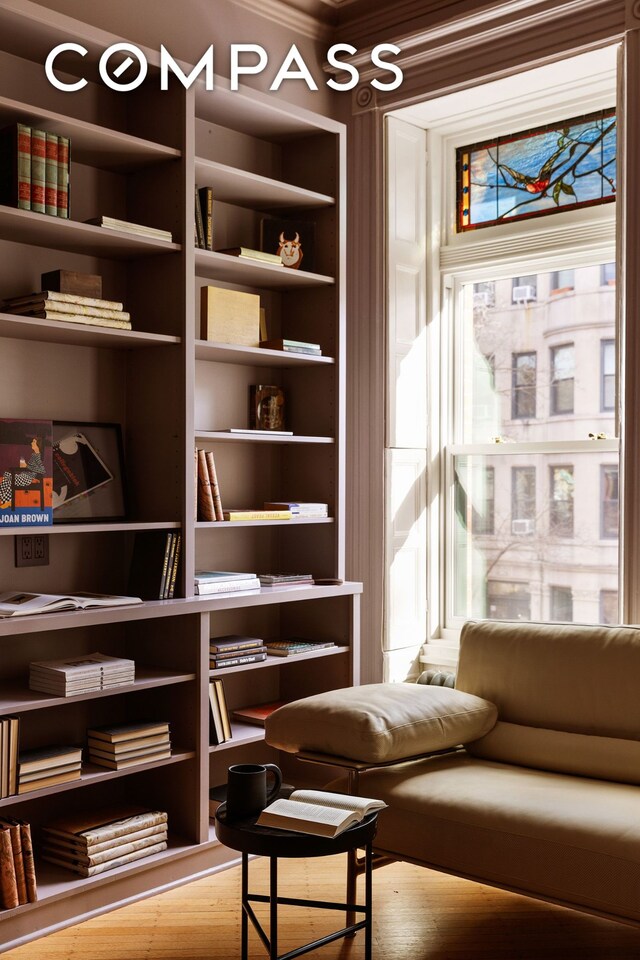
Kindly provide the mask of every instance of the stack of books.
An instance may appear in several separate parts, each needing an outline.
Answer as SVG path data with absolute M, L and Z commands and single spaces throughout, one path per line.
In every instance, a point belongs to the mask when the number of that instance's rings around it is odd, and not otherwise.
M 44 748 L 32 750 L 21 753 L 19 757 L 19 794 L 24 794 L 36 790 L 80 779 L 82 764 L 82 749 L 74 746 L 52 746 Z
M 196 519 L 209 522 L 214 521 L 220 521 L 224 520 L 219 485 L 213 452 L 196 448 L 195 456 L 196 502 L 197 508 Z
M 211 713 L 211 722 L 210 726 L 212 743 L 216 745 L 226 742 L 232 739 L 232 733 L 223 682 L 221 679 L 215 679 L 209 683 L 209 693 Z
M 0 717 L 0 800 L 15 795 L 18 791 L 18 755 L 19 733 L 19 718 L 12 716 Z
M 281 573 L 283 574 L 264 574 L 259 576 L 259 581 L 262 587 L 314 585 L 313 574 Z
M 267 655 L 266 648 L 262 639 L 237 635 L 218 636 L 210 639 L 210 669 L 219 669 L 264 661 Z
M 69 217 L 69 164 L 70 140 L 66 137 L 32 128 L 23 124 L 15 123 L 0 131 L 0 203 L 39 213 L 65 218 Z
M 264 507 L 270 510 L 289 510 L 294 519 L 320 519 L 328 517 L 328 504 L 324 503 L 298 502 L 286 501 L 265 502 Z
M 240 592 L 260 592 L 260 581 L 255 573 L 247 573 L 223 571 L 195 571 L 195 595 L 206 596 Z
M 279 338 L 278 339 L 266 340 L 261 340 L 259 346 L 264 349 L 278 350 L 283 352 L 296 353 L 315 356 L 321 356 L 322 352 L 320 344 Z
M 3 312 L 14 315 L 64 322 L 122 329 L 132 330 L 130 313 L 124 311 L 122 302 L 113 301 L 48 290 L 44 290 L 27 295 L 7 299 L 2 302 L 1 307 Z
M 314 652 L 323 649 L 333 648 L 337 645 L 332 641 L 315 641 L 299 638 L 284 639 L 264 641 L 267 651 L 270 656 L 286 657 L 298 654 L 304 654 Z
M 30 824 L 12 817 L 3 817 L 0 821 L 0 908 L 12 909 L 20 905 L 37 901 L 36 878 Z
M 68 869 L 85 878 L 103 873 L 116 867 L 162 852 L 167 846 L 167 812 L 131 807 L 115 807 L 81 815 L 74 815 L 53 822 L 42 829 L 42 859 Z
M 124 724 L 94 728 L 87 731 L 88 740 L 89 758 L 94 764 L 117 770 L 143 763 L 168 759 L 171 755 L 170 731 L 168 722 L 140 722 L 131 724 Z
M 128 659 L 109 656 L 99 653 L 94 653 L 89 655 L 57 660 L 31 662 L 30 667 L 30 676 L 29 685 L 31 690 L 42 692 L 58 697 L 67 697 L 134 683 L 135 676 L 135 661 Z
M 135 223 L 107 216 L 99 216 L 99 217 L 88 219 L 85 223 L 108 229 L 114 230 L 151 239 L 172 242 L 172 233 L 169 231 Z
M 240 246 L 242 247 L 237 247 L 218 249 L 216 252 L 245 259 L 254 260 L 276 265 L 282 266 L 283 264 L 280 256 L 276 254 Z
M 212 187 L 205 187 L 199 188 L 196 184 L 195 191 L 195 239 L 196 247 L 213 251 L 213 219 L 212 215 L 213 195 Z

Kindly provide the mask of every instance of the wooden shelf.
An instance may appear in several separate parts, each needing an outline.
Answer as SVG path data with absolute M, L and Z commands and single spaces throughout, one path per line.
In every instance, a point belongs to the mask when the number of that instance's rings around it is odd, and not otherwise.
M 179 244 L 152 239 L 92 225 L 6 206 L 0 206 L 0 239 L 92 256 L 119 259 L 130 259 L 178 252 L 181 248 Z
M 196 679 L 195 673 L 180 673 L 164 671 L 156 668 L 136 666 L 136 678 L 133 683 L 104 690 L 95 691 L 70 697 L 58 697 L 29 689 L 27 685 L 28 681 L 27 677 L 23 683 L 0 684 L 0 715 L 23 713 L 44 708 L 56 707 L 71 703 L 133 693 L 154 688 L 173 685 L 192 681 Z
M 22 526 L 0 525 L 0 535 L 30 535 L 36 532 L 47 534 L 70 534 L 128 532 L 154 530 L 177 529 L 182 525 L 177 521 L 156 521 L 150 522 L 132 521 L 100 522 L 57 523 L 47 526 Z
M 80 346 L 102 347 L 112 349 L 133 349 L 154 346 L 169 346 L 179 344 L 182 338 L 133 330 L 124 330 L 116 328 L 98 327 L 90 324 L 68 323 L 0 313 L 0 337 L 21 340 L 68 344 Z
M 239 364 L 250 366 L 289 367 L 323 365 L 334 365 L 335 361 L 333 357 L 308 355 L 256 347 L 252 347 L 201 340 L 196 340 L 196 359 L 203 361 Z
M 292 290 L 334 285 L 334 278 L 314 273 L 291 269 L 275 264 L 199 249 L 195 249 L 196 272 L 199 277 L 255 287 L 285 290 Z
M 212 186 L 214 200 L 259 210 L 294 208 L 306 208 L 311 209 L 332 206 L 336 203 L 333 197 L 276 180 L 254 174 L 236 167 L 196 157 L 195 164 L 195 179 L 199 186 Z
M 196 441 L 236 442 L 288 444 L 334 444 L 334 439 L 330 437 L 284 436 L 269 436 L 262 434 L 253 434 L 249 433 L 232 434 L 225 431 L 197 431 L 195 437 Z
M 163 760 L 152 760 L 119 770 L 112 770 L 89 763 L 83 763 L 81 777 L 76 780 L 13 796 L 0 800 L 0 809 L 36 799 L 45 798 L 55 794 L 122 777 L 145 770 L 151 770 L 192 759 L 196 756 L 195 751 L 183 751 L 173 753 L 171 757 Z
M 0 96 L 0 125 L 4 126 L 17 122 L 72 138 L 72 161 L 100 168 L 125 173 L 153 164 L 178 159 L 182 155 L 179 150 L 54 112 Z
M 224 676 L 237 673 L 285 665 L 329 656 L 344 655 L 350 653 L 350 648 L 346 646 L 337 646 L 332 648 L 325 648 L 312 652 L 291 655 L 287 657 L 269 656 L 263 661 L 251 664 L 242 664 L 232 667 L 210 670 L 208 675 L 212 678 Z
M 333 517 L 325 518 L 293 518 L 290 520 L 266 520 L 244 521 L 198 521 L 195 525 L 196 529 L 214 529 L 229 528 L 233 529 L 247 527 L 280 526 L 300 526 L 314 524 L 326 524 L 335 522 Z
M 210 746 L 209 753 L 216 753 L 236 747 L 253 743 L 263 742 L 265 738 L 265 728 L 260 726 L 236 721 L 231 721 L 232 739 L 224 743 Z

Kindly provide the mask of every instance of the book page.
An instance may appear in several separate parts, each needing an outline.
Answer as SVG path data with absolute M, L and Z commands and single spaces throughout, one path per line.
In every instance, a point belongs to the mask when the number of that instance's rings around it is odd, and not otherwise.
M 373 799 L 313 790 L 296 790 L 291 795 L 290 799 L 306 803 L 319 805 L 358 813 L 360 819 L 373 810 L 382 810 L 388 805 L 382 801 Z
M 357 822 L 357 816 L 351 817 L 353 811 L 311 803 L 294 800 L 280 799 L 275 801 L 262 811 L 265 814 L 280 816 L 287 819 L 293 819 L 303 821 L 322 823 L 338 827 L 350 821 Z

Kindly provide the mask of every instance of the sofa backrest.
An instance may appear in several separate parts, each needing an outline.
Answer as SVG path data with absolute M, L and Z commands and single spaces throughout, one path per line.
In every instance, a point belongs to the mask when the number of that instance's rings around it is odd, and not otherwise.
M 498 709 L 498 723 L 487 735 L 467 746 L 469 752 L 487 759 L 631 783 L 640 783 L 640 628 L 487 621 L 470 621 L 463 627 L 456 688 L 494 702 Z

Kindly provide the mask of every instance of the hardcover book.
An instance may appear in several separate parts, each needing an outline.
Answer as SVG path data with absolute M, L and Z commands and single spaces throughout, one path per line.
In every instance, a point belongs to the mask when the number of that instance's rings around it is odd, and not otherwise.
M 53 523 L 53 511 L 52 476 L 53 472 L 52 449 L 52 422 L 47 420 L 19 420 L 1 419 L 0 424 L 0 524 L 20 526 L 47 526 Z
M 387 805 L 384 801 L 372 799 L 312 790 L 295 790 L 288 799 L 278 799 L 263 810 L 257 821 L 257 825 L 273 827 L 321 836 L 335 837 L 353 825 L 362 821 L 368 814 L 386 809 Z
M 277 709 L 285 704 L 286 701 L 275 701 L 253 706 L 249 706 L 237 709 L 233 711 L 232 716 L 236 719 L 241 721 L 259 726 L 264 727 L 266 718 Z

